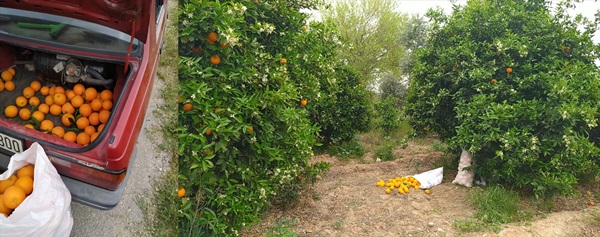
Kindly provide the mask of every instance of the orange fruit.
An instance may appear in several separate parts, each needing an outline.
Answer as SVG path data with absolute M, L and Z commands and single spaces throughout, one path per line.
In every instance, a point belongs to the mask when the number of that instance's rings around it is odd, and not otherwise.
M 210 32 L 207 37 L 206 40 L 211 44 L 215 44 L 213 43 L 217 41 L 217 33 L 215 32 Z
M 109 118 L 111 113 L 110 112 L 110 111 L 105 110 L 101 110 L 99 113 L 99 119 L 100 123 L 104 123 L 103 124 L 107 122 Z
M 103 102 L 99 99 L 93 99 L 90 103 L 90 105 L 93 111 L 98 111 L 102 109 Z
M 506 70 L 506 72 L 510 74 L 511 73 L 513 72 L 513 69 L 510 67 L 509 66 Z
M 51 130 L 51 134 L 57 137 L 61 138 L 63 137 L 65 133 L 65 129 L 61 126 L 56 126 Z
M 43 112 L 41 113 L 48 114 L 49 112 L 50 107 L 49 105 L 44 103 L 45 104 L 40 104 L 38 108 L 38 111 Z
M 72 104 L 74 108 L 78 108 L 82 105 L 84 104 L 84 100 L 82 96 L 78 95 L 74 96 L 74 97 L 70 99 L 70 103 Z
M 42 87 L 40 82 L 38 81 L 33 81 L 31 82 L 29 87 L 33 89 L 36 92 L 40 91 L 41 87 Z
M 63 87 L 59 86 L 54 86 L 54 94 L 61 93 L 65 94 L 63 93 L 65 93 L 65 89 Z
M 54 125 L 52 121 L 47 119 L 40 122 L 40 131 L 47 132 L 51 132 L 54 127 Z
M 24 108 L 20 109 L 19 113 L 19 117 L 23 120 L 25 121 L 30 119 L 31 117 L 31 111 L 27 108 Z
M 32 124 L 26 124 L 24 125 L 26 128 L 35 129 L 35 126 Z
M 2 199 L 3 201 L 3 195 L 0 194 L 0 212 L 2 215 L 3 213 L 5 217 L 7 217 L 12 213 L 12 209 L 10 209 L 4 206 Z
M 4 82 L 0 80 L 0 92 L 3 91 L 4 91 L 5 87 Z
M 103 129 L 105 125 L 104 124 L 100 124 L 97 129 L 98 133 L 100 133 Z
M 48 93 L 49 96 L 53 96 L 55 92 L 56 86 L 53 86 L 49 88 Z
M 300 105 L 304 107 L 305 106 L 307 105 L 307 100 L 306 99 L 302 99 L 300 102 Z
M 83 129 L 85 133 L 86 133 L 91 136 L 95 133 L 96 133 L 96 128 L 94 126 L 90 125 L 88 126 Z
M 100 124 L 99 115 L 99 113 L 97 112 L 93 112 L 88 118 L 88 119 L 90 123 L 90 125 L 96 126 Z
M 77 83 L 79 84 L 74 85 L 73 90 L 73 92 L 77 95 L 83 95 L 83 94 L 85 90 L 85 86 L 83 84 Z
M 6 70 L 2 72 L 1 75 L 1 76 L 4 81 L 8 81 L 12 80 L 13 76 L 13 74 L 7 70 Z
M 74 114 L 66 113 L 64 114 L 63 114 L 61 118 L 61 122 L 64 126 L 69 127 L 75 122 L 75 117 L 72 115 Z
M 87 117 L 92 113 L 92 109 L 90 105 L 91 104 L 84 104 L 79 107 L 79 112 L 82 116 Z
M 112 109 L 113 105 L 112 101 L 110 100 L 104 100 L 102 103 L 102 109 L 107 110 L 111 111 L 110 110 Z
M 85 146 L 89 144 L 91 139 L 90 135 L 84 132 L 82 132 L 77 135 L 76 142 L 81 145 Z
M 212 131 L 209 127 L 205 132 L 206 135 L 211 135 L 212 133 Z
M 41 102 L 39 98 L 34 96 L 34 97 L 29 98 L 29 102 L 28 100 L 29 105 L 34 106 L 39 106 Z
M 13 209 L 17 208 L 23 201 L 26 197 L 26 193 L 23 189 L 18 186 L 12 186 L 7 188 L 4 193 L 3 196 L 3 203 L 6 208 Z
M 28 195 L 32 193 L 33 189 L 33 178 L 28 176 L 22 176 L 24 177 L 19 177 L 15 183 L 14 182 L 14 186 L 17 186 L 23 189 L 24 190 L 26 195 Z
M 45 102 L 45 104 L 49 105 L 49 106 L 54 104 L 53 96 L 47 95 L 49 96 L 46 96 L 44 100 Z
M 221 61 L 219 56 L 218 55 L 215 55 L 211 56 L 210 60 L 211 64 L 216 65 L 218 65 L 220 62 Z
M 61 114 L 62 112 L 62 107 L 56 104 L 54 104 L 50 106 L 50 114 L 55 115 L 53 116 L 57 116 Z
M 28 99 L 34 96 L 35 94 L 35 90 L 33 88 L 29 87 L 25 87 L 23 90 L 23 96 Z
M 28 102 L 28 99 L 23 96 L 18 96 L 15 100 L 15 105 L 18 107 L 22 107 L 20 108 L 27 106 Z
M 111 100 L 112 100 L 113 95 L 112 91 L 111 91 L 107 89 L 103 90 L 100 94 L 100 99 L 104 101 Z
M 423 192 L 425 192 L 425 194 L 429 195 L 431 193 L 429 189 L 427 189 Z
M 281 63 L 279 64 L 286 64 L 287 63 L 287 59 L 285 58 L 281 58 L 279 62 Z
M 84 92 L 84 98 L 86 102 L 91 101 L 96 98 L 98 94 L 96 89 L 92 87 L 88 87 Z
M 72 90 L 67 90 L 65 96 L 66 94 L 67 99 L 70 100 L 76 95 Z
M 183 109 L 185 112 L 190 111 L 193 109 L 193 105 L 189 103 L 187 103 L 183 105 Z
M 63 139 L 68 141 L 71 142 L 75 143 L 77 140 L 77 134 L 75 132 L 71 131 L 68 131 L 64 134 Z
M 9 71 L 13 76 L 16 74 L 16 70 L 15 72 L 14 68 L 10 67 L 12 68 L 9 68 L 5 71 Z
M 219 46 L 223 48 L 223 49 L 227 49 L 229 45 L 229 43 L 225 43 L 225 44 L 219 42 Z
M 16 86 L 14 82 L 10 81 L 6 81 L 4 84 L 4 86 L 7 91 L 11 91 L 15 90 Z
M 92 134 L 90 139 L 92 143 L 98 136 L 100 134 L 98 132 L 94 132 L 96 133 Z
M 56 92 L 55 93 L 53 96 L 54 105 L 55 104 L 61 106 L 65 104 L 67 99 L 65 94 Z
M 78 129 L 83 130 L 88 126 L 90 125 L 89 122 L 88 118 L 86 117 L 80 117 L 80 118 L 76 120 L 76 124 Z
M 61 110 L 62 113 L 68 113 L 73 114 L 75 113 L 75 109 L 72 105 L 71 103 L 66 103 L 62 105 Z
M 8 187 L 13 186 L 14 182 L 16 182 L 16 181 L 18 177 L 14 174 L 9 177 L 9 178 L 4 180 L 0 180 L 0 194 L 3 194 Z
M 177 194 L 178 197 L 180 198 L 184 196 L 185 194 L 185 189 L 183 188 L 179 188 Z
M 34 166 L 30 164 L 26 165 L 17 170 L 16 175 L 19 179 L 20 178 L 24 176 L 28 176 L 32 178 L 34 177 Z
M 40 88 L 40 92 L 43 96 L 47 96 L 49 93 L 49 89 L 51 89 L 47 86 L 43 86 Z
M 390 194 L 391 192 L 391 188 L 390 190 L 389 188 L 385 190 L 385 192 L 386 194 Z
M 595 206 L 595 202 L 593 201 L 589 201 L 588 204 L 590 206 Z
M 17 107 L 13 105 L 10 105 L 6 107 L 4 112 L 7 117 L 9 118 L 13 118 L 17 116 L 19 111 Z

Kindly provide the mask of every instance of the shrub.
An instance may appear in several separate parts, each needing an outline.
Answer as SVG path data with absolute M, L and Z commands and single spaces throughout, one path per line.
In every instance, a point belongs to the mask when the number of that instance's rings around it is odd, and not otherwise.
M 426 47 L 417 50 L 405 112 L 411 117 L 411 124 L 419 134 L 435 132 L 448 141 L 452 149 L 462 148 L 470 150 L 476 160 L 475 171 L 492 182 L 513 185 L 517 188 L 534 191 L 539 197 L 558 193 L 565 194 L 573 192 L 572 186 L 587 174 L 600 175 L 599 150 L 587 134 L 597 126 L 600 94 L 599 68 L 593 63 L 600 53 L 599 46 L 594 44 L 590 38 L 596 30 L 594 24 L 578 17 L 573 20 L 564 11 L 571 3 L 560 4 L 555 13 L 551 13 L 547 1 L 501 0 L 469 1 L 465 7 L 456 7 L 453 15 L 447 16 L 438 11 L 430 11 L 427 16 L 431 18 L 431 30 Z
M 375 126 L 377 129 L 381 129 L 383 135 L 387 136 L 400 128 L 401 124 L 401 112 L 397 105 L 399 100 L 395 97 L 390 96 L 384 100 L 380 100 L 376 101 L 374 105 L 377 116 L 376 115 Z
M 371 94 L 363 84 L 355 71 L 351 68 L 347 66 L 339 66 L 335 71 L 339 80 L 337 84 L 325 83 L 321 83 L 321 93 L 326 94 L 327 98 L 310 108 L 312 115 L 312 121 L 320 127 L 321 142 L 327 144 L 330 142 L 337 145 L 343 142 L 351 141 L 358 132 L 363 132 L 367 130 L 369 126 L 371 116 L 370 97 Z

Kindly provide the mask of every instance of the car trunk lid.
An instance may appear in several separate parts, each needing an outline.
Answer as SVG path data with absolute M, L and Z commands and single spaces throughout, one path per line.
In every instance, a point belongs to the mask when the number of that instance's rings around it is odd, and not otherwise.
M 150 0 L 26 0 L 14 1 L 0 0 L 0 6 L 24 10 L 33 11 L 73 18 L 82 20 L 106 26 L 130 35 L 135 38 L 143 42 L 147 41 L 148 26 L 140 23 L 143 22 L 150 22 L 149 19 L 152 5 Z

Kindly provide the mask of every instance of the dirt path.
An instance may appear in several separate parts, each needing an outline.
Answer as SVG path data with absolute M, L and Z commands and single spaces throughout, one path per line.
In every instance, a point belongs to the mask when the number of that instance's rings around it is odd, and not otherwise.
M 296 233 L 300 236 L 469 236 L 595 236 L 600 236 L 600 226 L 593 226 L 592 221 L 585 221 L 596 215 L 600 218 L 600 211 L 598 207 L 584 209 L 583 211 L 564 211 L 550 214 L 547 218 L 538 218 L 531 222 L 508 225 L 498 233 L 489 232 L 463 233 L 451 226 L 456 219 L 466 219 L 475 213 L 468 201 L 468 193 L 473 190 L 457 186 L 451 183 L 456 171 L 446 170 L 444 180 L 440 185 L 433 187 L 431 195 L 427 195 L 421 190 L 413 190 L 407 195 L 401 195 L 394 191 L 389 195 L 385 193 L 383 188 L 376 187 L 375 183 L 379 180 L 416 174 L 435 167 L 433 162 L 441 158 L 441 153 L 431 151 L 428 145 L 418 145 L 412 142 L 407 149 L 397 151 L 402 158 L 389 162 L 367 162 L 374 160 L 370 154 L 365 157 L 366 163 L 361 164 L 355 161 L 341 162 L 337 158 L 326 155 L 314 157 L 312 161 L 325 161 L 331 163 L 331 169 L 323 179 L 317 182 L 313 190 L 303 193 L 297 204 L 285 209 L 275 208 L 266 215 L 263 222 L 243 232 L 242 236 L 261 236 L 281 218 L 297 220 Z

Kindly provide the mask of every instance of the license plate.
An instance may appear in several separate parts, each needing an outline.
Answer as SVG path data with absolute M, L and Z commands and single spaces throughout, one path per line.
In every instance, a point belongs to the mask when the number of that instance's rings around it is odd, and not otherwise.
M 4 150 L 5 152 L 9 152 L 11 155 L 16 153 L 20 153 L 24 151 L 23 141 L 19 139 L 14 138 L 8 135 L 1 133 L 0 134 L 0 149 Z

